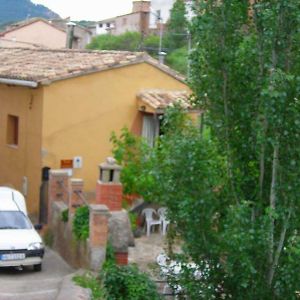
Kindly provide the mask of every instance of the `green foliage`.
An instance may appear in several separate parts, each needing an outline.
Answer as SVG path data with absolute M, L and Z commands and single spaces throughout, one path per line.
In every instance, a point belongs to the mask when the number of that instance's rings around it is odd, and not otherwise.
M 298 46 L 300 37 L 296 29 L 299 25 L 300 1 L 258 1 L 251 9 L 248 1 L 230 1 L 205 0 L 194 2 L 198 15 L 193 21 L 192 32 L 196 46 L 191 57 L 192 65 L 190 83 L 200 107 L 207 111 L 205 120 L 218 147 L 218 153 L 225 157 L 226 181 L 222 190 L 222 200 L 230 204 L 225 210 L 220 211 L 217 237 L 223 242 L 213 246 L 216 252 L 215 258 L 222 257 L 223 287 L 234 299 L 296 299 L 299 275 L 292 271 L 298 268 L 298 235 L 299 221 L 297 217 L 299 210 L 299 170 L 298 161 L 300 150 L 299 123 L 297 119 L 299 115 L 299 58 Z M 249 12 L 252 8 L 253 18 L 249 19 Z M 205 252 L 199 251 L 198 255 L 206 255 Z M 289 252 L 291 240 L 293 251 Z
M 158 55 L 160 41 L 160 37 L 157 35 L 153 35 L 143 36 L 137 32 L 127 32 L 120 35 L 105 34 L 97 36 L 92 39 L 91 43 L 87 45 L 87 49 L 98 50 L 106 50 L 141 51 L 145 51 L 153 57 L 157 59 Z M 162 38 L 162 50 L 168 53 L 167 57 L 166 62 L 169 66 L 182 73 L 182 74 L 186 74 L 187 52 L 183 46 L 187 45 L 186 33 L 184 34 L 179 34 L 180 39 L 185 41 L 178 44 L 174 41 L 174 34 L 168 34 L 166 31 Z
M 108 299 L 109 300 L 156 300 L 160 299 L 156 289 L 155 283 L 151 281 L 148 275 L 139 271 L 135 265 L 120 266 L 116 265 L 114 250 L 111 242 L 108 242 L 106 250 L 106 259 L 98 276 L 96 277 L 90 273 L 86 273 L 83 275 L 76 275 L 73 279 L 76 284 L 85 288 L 89 288 L 92 292 L 92 300 Z
M 188 56 L 188 51 L 186 47 L 182 47 L 173 51 L 168 55 L 166 57 L 166 64 L 172 66 L 172 68 L 173 68 L 182 74 L 187 74 Z
M 87 47 L 89 49 L 112 50 L 120 50 L 135 51 L 139 51 L 141 48 L 142 37 L 140 33 L 136 32 L 126 32 L 126 33 L 119 35 L 115 35 L 105 34 L 94 37 L 92 41 Z
M 102 271 L 101 275 L 102 281 L 106 289 L 108 295 L 108 299 L 113 300 L 155 300 L 160 298 L 156 290 L 156 286 L 149 278 L 146 274 L 139 271 L 135 265 L 119 266 L 115 264 L 108 264 Z
M 151 177 L 147 174 L 143 172 L 149 163 L 148 155 L 150 147 L 148 145 L 143 139 L 137 136 L 131 134 L 127 128 L 123 128 L 120 137 L 117 137 L 115 133 L 112 133 L 111 140 L 113 144 L 113 154 L 118 163 L 122 163 L 126 167 L 121 173 L 121 181 L 124 187 L 124 194 L 140 194 L 143 189 L 148 189 L 148 187 L 152 186 L 151 181 Z
M 190 85 L 193 90 L 198 107 L 206 112 L 203 120 L 210 133 L 202 135 L 200 130 L 191 123 L 177 107 L 169 109 L 164 118 L 164 135 L 160 137 L 153 149 L 144 149 L 133 137 L 126 135 L 115 141 L 116 152 L 121 151 L 120 159 L 124 168 L 124 183 L 129 182 L 134 191 L 147 199 L 155 199 L 168 207 L 168 214 L 174 229 L 184 241 L 184 254 L 187 261 L 191 260 L 203 267 L 203 261 L 209 265 L 210 271 L 204 282 L 191 278 L 187 280 L 181 277 L 180 282 L 191 299 L 297 299 L 299 276 L 298 270 L 300 258 L 299 228 L 300 160 L 300 114 L 299 87 L 300 55 L 299 48 L 300 4 L 298 0 L 258 1 L 251 8 L 248 1 L 196 0 L 194 4 L 197 17 L 193 20 L 192 33 L 196 48 L 192 51 Z M 252 9 L 253 19 L 249 16 Z
M 61 214 L 61 220 L 65 223 L 69 222 L 68 221 L 69 211 L 69 209 L 66 209 L 62 211 Z
M 81 26 L 88 28 L 89 26 L 93 26 L 95 25 L 95 21 L 83 20 L 79 20 L 81 21 L 75 21 L 73 22 Z
M 101 281 L 90 273 L 86 273 L 82 275 L 76 275 L 73 277 L 73 281 L 79 286 L 90 289 L 92 294 L 92 300 L 102 300 L 106 299 L 106 293 L 105 288 L 103 288 Z
M 106 268 L 107 265 L 115 264 L 116 262 L 114 249 L 112 244 L 111 241 L 108 241 L 106 248 L 106 257 L 103 268 Z
M 131 212 L 128 213 L 128 214 L 131 226 L 132 231 L 134 231 L 137 227 L 137 222 L 136 224 L 138 216 L 137 213 Z
M 142 50 L 146 51 L 148 53 L 152 56 L 156 58 L 157 58 L 158 51 L 159 49 L 160 37 L 157 35 L 149 35 L 145 37 L 143 41 Z
M 170 18 L 167 23 L 167 30 L 166 34 L 168 38 L 171 49 L 175 49 L 183 47 L 187 45 L 188 22 L 186 16 L 186 5 L 184 0 L 176 0 L 174 3 L 172 8 L 170 12 Z
M 43 5 L 33 3 L 29 0 L 12 0 L 8 1 L 4 0 L 0 0 L 0 24 L 19 21 L 22 20 L 26 20 L 30 15 L 30 18 L 36 17 L 40 17 L 48 19 L 60 17 L 55 13 Z
M 78 207 L 75 212 L 75 214 L 73 220 L 73 225 L 72 229 L 76 239 L 79 240 L 86 240 L 89 236 L 89 207 L 85 205 L 84 206 Z

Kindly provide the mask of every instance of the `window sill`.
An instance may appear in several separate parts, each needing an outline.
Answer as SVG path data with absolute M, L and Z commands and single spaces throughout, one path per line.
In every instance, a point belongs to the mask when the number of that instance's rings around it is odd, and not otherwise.
M 7 147 L 14 149 L 18 149 L 18 145 L 12 144 L 7 144 Z

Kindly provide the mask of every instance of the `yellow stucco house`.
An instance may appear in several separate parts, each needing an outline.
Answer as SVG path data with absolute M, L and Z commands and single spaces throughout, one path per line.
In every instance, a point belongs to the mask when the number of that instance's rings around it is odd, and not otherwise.
M 151 144 L 153 136 L 158 132 L 159 123 L 157 115 L 162 113 L 165 107 L 179 98 L 186 99 L 190 90 L 180 75 L 142 52 L 98 51 L 62 50 L 11 48 L 0 48 L 0 185 L 10 185 L 22 191 L 27 197 L 29 213 L 37 217 L 39 213 L 41 178 L 47 168 L 68 168 L 73 177 L 84 179 L 85 188 L 88 192 L 95 190 L 99 164 L 112 154 L 110 139 L 112 131 L 119 132 L 125 125 L 134 133 L 144 135 Z

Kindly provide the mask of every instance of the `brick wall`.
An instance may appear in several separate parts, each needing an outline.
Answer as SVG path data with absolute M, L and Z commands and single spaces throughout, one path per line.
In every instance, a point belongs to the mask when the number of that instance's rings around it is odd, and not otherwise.
M 100 181 L 97 182 L 96 193 L 96 203 L 106 205 L 109 209 L 111 211 L 118 211 L 122 209 L 123 188 L 122 184 L 118 183 L 104 183 Z

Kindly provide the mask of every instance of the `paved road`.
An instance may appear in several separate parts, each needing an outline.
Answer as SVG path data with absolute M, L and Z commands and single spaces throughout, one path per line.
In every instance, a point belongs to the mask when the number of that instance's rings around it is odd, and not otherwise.
M 67 265 L 58 254 L 47 248 L 46 251 L 43 263 L 43 270 L 40 272 L 33 272 L 31 267 L 27 267 L 20 271 L 13 268 L 0 268 L 0 300 L 14 300 L 18 299 L 27 300 L 55 300 L 56 296 L 61 284 L 63 277 L 75 271 Z

